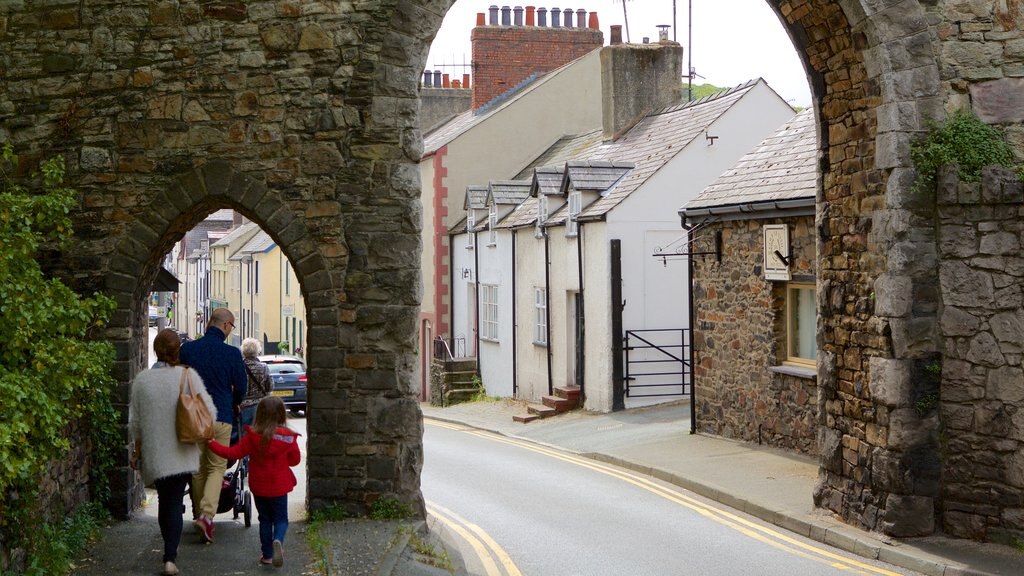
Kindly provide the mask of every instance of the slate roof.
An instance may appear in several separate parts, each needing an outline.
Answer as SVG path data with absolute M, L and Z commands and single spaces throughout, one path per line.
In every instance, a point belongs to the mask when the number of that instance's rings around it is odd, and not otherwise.
M 530 196 L 519 205 L 499 223 L 498 229 L 512 229 L 533 226 L 537 217 L 537 208 L 538 198 Z
M 561 185 L 564 173 L 564 165 L 558 166 L 539 167 L 535 169 L 531 184 L 531 196 L 537 196 L 538 194 L 551 195 L 557 195 L 561 193 Z
M 757 78 L 733 88 L 698 100 L 670 107 L 650 114 L 641 120 L 618 139 L 601 145 L 588 159 L 613 161 L 632 162 L 636 165 L 614 189 L 585 208 L 579 215 L 580 220 L 599 219 L 624 200 L 634 191 L 641 186 L 693 140 L 699 137 L 720 117 L 762 80 Z
M 241 253 L 263 253 L 267 252 L 277 245 L 267 233 L 261 230 L 242 247 L 239 251 Z
M 576 190 L 603 193 L 610 191 L 626 174 L 636 166 L 631 162 L 613 162 L 584 160 L 568 161 L 565 166 L 565 173 L 563 177 L 562 190 L 567 192 L 569 185 Z
M 259 226 L 251 221 L 238 227 L 230 231 L 219 240 L 211 245 L 211 248 L 217 246 L 227 246 L 236 239 L 251 231 Z
M 602 128 L 575 136 L 563 136 L 512 179 L 519 180 L 530 179 L 537 168 L 554 166 L 561 167 L 568 161 L 587 157 L 601 145 L 603 136 Z
M 488 186 L 488 205 L 491 199 L 498 205 L 520 205 L 530 194 L 531 181 L 491 181 Z
M 467 189 L 463 207 L 465 210 L 476 209 L 481 210 L 486 209 L 486 201 L 488 190 L 488 186 L 484 185 L 469 185 Z
M 686 205 L 685 209 L 702 208 L 775 201 L 814 198 L 817 190 L 817 138 L 814 111 L 810 108 L 803 111 L 762 142 L 759 146 L 741 158 L 734 166 L 724 173 Z

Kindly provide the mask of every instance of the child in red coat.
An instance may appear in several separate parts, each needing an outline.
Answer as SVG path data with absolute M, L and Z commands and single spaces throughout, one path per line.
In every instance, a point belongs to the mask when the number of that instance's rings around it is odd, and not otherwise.
M 208 446 L 213 453 L 224 458 L 236 460 L 249 455 L 249 483 L 259 515 L 262 554 L 259 563 L 280 567 L 283 563 L 283 543 L 288 526 L 287 495 L 297 483 L 291 467 L 299 464 L 301 457 L 298 445 L 298 433 L 285 426 L 286 420 L 285 404 L 278 396 L 265 396 L 258 404 L 253 425 L 245 428 L 247 432 L 237 444 L 229 448 L 212 440 Z

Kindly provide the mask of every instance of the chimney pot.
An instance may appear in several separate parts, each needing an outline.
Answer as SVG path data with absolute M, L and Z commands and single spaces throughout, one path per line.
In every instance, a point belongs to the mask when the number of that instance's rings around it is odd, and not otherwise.
M 507 6 L 503 6 L 501 9 L 501 26 L 511 26 L 511 7 Z
M 589 15 L 588 28 L 594 30 L 599 30 L 599 25 L 598 16 L 597 12 L 590 12 Z
M 516 6 L 513 10 L 514 17 L 513 21 L 515 26 L 523 26 L 523 8 L 520 6 Z
M 535 26 L 535 14 L 536 10 L 534 6 L 526 6 L 526 17 L 525 26 Z
M 622 44 L 622 25 L 610 25 L 610 44 L 615 45 Z
M 470 88 L 470 76 L 467 72 L 463 74 L 462 82 L 462 86 L 465 90 Z
M 432 79 L 433 75 L 431 71 L 425 71 L 424 74 L 423 82 L 423 86 L 428 87 L 432 86 Z
M 477 13 L 476 24 L 476 26 L 485 26 L 486 24 L 486 17 L 485 13 L 480 12 L 482 13 Z
M 671 25 L 657 25 L 658 30 L 659 42 L 664 42 L 668 41 L 668 29 Z
M 451 81 L 451 87 L 455 89 L 459 89 L 461 88 L 461 84 L 460 80 L 456 79 L 455 79 Z
M 642 38 L 642 43 L 645 44 L 649 44 L 650 42 L 650 38 L 645 36 L 645 37 Z
M 538 9 L 537 13 L 538 15 L 538 27 L 547 27 L 548 23 L 547 22 L 547 16 L 548 10 L 542 7 Z
M 586 15 L 587 13 L 585 9 L 580 8 L 576 10 L 577 20 L 577 27 L 581 29 L 587 29 L 586 20 Z
M 496 26 L 498 25 L 498 17 L 499 7 L 496 5 L 490 5 L 489 8 L 489 25 Z
M 442 87 L 445 88 L 449 88 L 451 87 L 450 80 L 450 76 L 448 73 L 444 73 L 442 77 Z
M 560 22 L 560 16 L 561 10 L 558 8 L 551 8 L 551 27 L 556 28 L 561 27 Z
M 573 9 L 569 8 L 565 8 L 562 12 L 563 23 L 563 27 L 568 28 L 573 28 Z
M 433 86 L 436 88 L 440 88 L 442 83 L 441 72 L 440 70 L 433 70 Z

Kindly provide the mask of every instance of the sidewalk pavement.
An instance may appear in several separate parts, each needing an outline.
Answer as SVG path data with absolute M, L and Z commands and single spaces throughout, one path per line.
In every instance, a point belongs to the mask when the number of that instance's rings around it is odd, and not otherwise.
M 445 408 L 420 405 L 425 417 L 464 425 L 559 448 L 659 478 L 801 535 L 868 558 L 876 559 L 933 576 L 1019 576 L 1024 574 L 1024 555 L 1010 547 L 951 539 L 940 536 L 898 540 L 854 528 L 813 507 L 811 497 L 818 469 L 813 460 L 754 445 L 689 433 L 689 405 L 684 402 L 631 409 L 606 415 L 575 411 L 527 424 L 513 423 L 512 416 L 526 411 L 520 402 L 501 400 L 460 404 Z M 450 552 L 455 575 L 467 574 L 462 561 L 442 529 L 431 524 L 428 532 L 421 522 L 381 522 L 362 519 L 323 523 L 319 536 L 326 554 L 326 571 L 316 567 L 317 557 L 309 548 L 309 523 L 294 517 L 288 534 L 286 564 L 281 570 L 258 566 L 259 537 L 256 517 L 249 529 L 226 514 L 216 517 L 216 544 L 201 545 L 187 523 L 177 562 L 183 576 L 253 574 L 283 576 L 314 574 L 353 576 L 443 576 L 450 572 L 434 567 L 417 552 L 417 538 L 431 548 Z M 154 501 L 131 521 L 116 523 L 92 546 L 73 574 L 84 576 L 159 574 L 161 542 Z
M 1008 546 L 985 544 L 938 536 L 906 539 L 896 539 L 852 527 L 813 507 L 812 494 L 819 468 L 814 460 L 763 447 L 689 432 L 689 405 L 686 401 L 602 414 L 575 411 L 523 425 L 512 421 L 512 415 L 526 413 L 523 404 L 508 399 L 459 404 L 444 408 L 421 404 L 424 417 L 465 425 L 559 448 L 656 477 L 803 536 L 867 558 L 875 559 L 932 576 L 1019 576 L 1024 574 L 1024 554 Z

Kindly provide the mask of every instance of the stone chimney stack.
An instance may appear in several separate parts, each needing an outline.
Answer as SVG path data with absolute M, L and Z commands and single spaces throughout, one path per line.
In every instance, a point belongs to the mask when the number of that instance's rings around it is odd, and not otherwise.
M 588 13 L 582 8 L 575 12 L 580 27 L 565 27 L 553 16 L 560 9 L 552 8 L 550 12 L 544 8 L 491 5 L 489 9 L 487 25 L 479 25 L 485 18 L 478 14 L 477 24 L 471 34 L 473 74 L 472 109 L 477 110 L 531 77 L 551 71 L 602 46 L 604 42 L 603 35 L 598 26 L 597 13 Z M 566 18 L 572 18 L 573 12 L 566 9 Z M 549 13 L 553 15 L 550 25 L 547 17 Z
M 613 139 L 632 126 L 648 113 L 681 102 L 682 92 L 683 47 L 676 42 L 663 41 L 656 44 L 620 44 L 603 47 L 600 55 L 602 75 L 603 139 L 609 140 Z

